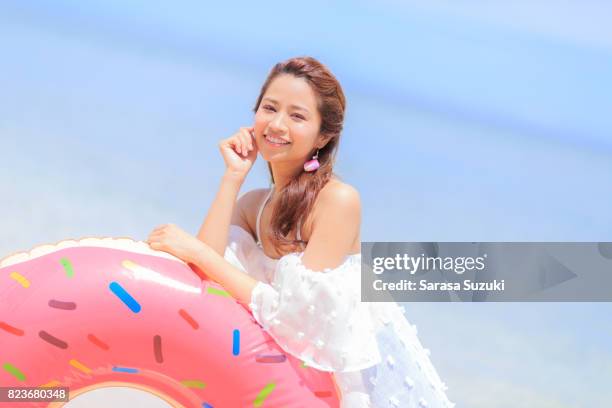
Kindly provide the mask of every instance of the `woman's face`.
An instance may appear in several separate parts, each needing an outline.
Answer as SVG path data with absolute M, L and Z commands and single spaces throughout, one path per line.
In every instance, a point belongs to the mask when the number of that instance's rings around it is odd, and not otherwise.
M 269 85 L 262 99 L 255 116 L 254 130 L 257 146 L 264 160 L 271 162 L 295 162 L 296 166 L 303 166 L 304 162 L 311 158 L 311 153 L 320 145 L 319 131 L 321 123 L 321 118 L 318 111 L 316 94 L 305 79 L 288 74 L 283 74 L 276 77 Z

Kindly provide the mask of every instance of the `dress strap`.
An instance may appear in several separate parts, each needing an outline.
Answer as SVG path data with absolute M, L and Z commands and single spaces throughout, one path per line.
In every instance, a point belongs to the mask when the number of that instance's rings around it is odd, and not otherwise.
M 298 221 L 297 226 L 296 236 L 296 240 L 301 241 L 301 221 L 302 220 Z
M 269 200 L 272 194 L 274 189 L 274 185 L 272 185 L 269 191 L 262 202 L 258 211 L 256 222 L 256 241 L 257 245 L 261 246 L 260 223 L 261 216 L 265 207 Z M 297 224 L 296 238 L 299 242 L 301 239 L 301 220 L 299 220 Z
M 263 210 L 265 206 L 269 200 L 273 192 L 274 188 L 274 186 L 272 186 L 262 202 L 258 211 L 257 217 L 256 220 L 256 241 L 259 246 L 261 246 L 260 223 L 261 216 L 263 212 Z

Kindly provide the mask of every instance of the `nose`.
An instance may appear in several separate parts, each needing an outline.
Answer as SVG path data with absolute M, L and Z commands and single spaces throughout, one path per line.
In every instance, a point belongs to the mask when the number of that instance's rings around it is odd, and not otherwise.
M 283 113 L 278 111 L 270 121 L 269 124 L 269 128 L 273 133 L 278 134 L 282 134 L 286 132 L 286 127 L 284 121 Z

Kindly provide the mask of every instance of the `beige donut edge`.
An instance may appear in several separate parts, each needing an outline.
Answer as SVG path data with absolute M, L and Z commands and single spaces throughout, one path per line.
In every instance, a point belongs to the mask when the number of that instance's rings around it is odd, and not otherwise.
M 110 381 L 96 384 L 74 390 L 69 390 L 69 402 L 73 400 L 80 395 L 95 390 L 105 388 L 120 387 L 137 389 L 154 395 L 163 400 L 172 406 L 172 408 L 185 408 L 185 407 L 166 394 L 160 393 L 153 389 L 139 384 L 127 383 L 116 381 Z M 63 408 L 68 402 L 52 402 L 46 408 Z
M 35 247 L 27 252 L 19 252 L 12 254 L 0 259 L 0 268 L 7 267 L 22 262 L 34 259 L 51 253 L 60 249 L 78 247 L 96 247 L 126 250 L 142 254 L 156 256 L 177 261 L 184 263 L 183 261 L 168 253 L 152 249 L 145 241 L 136 241 L 130 238 L 124 237 L 115 238 L 113 237 L 85 237 L 77 240 L 69 239 L 60 241 L 54 244 L 43 244 Z

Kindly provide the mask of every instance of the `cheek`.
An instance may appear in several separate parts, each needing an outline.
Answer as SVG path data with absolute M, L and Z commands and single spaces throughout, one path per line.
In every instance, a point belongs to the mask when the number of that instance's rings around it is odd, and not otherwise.
M 262 134 L 267 125 L 267 122 L 263 116 L 261 115 L 256 114 L 254 120 L 253 126 L 257 135 Z

